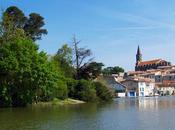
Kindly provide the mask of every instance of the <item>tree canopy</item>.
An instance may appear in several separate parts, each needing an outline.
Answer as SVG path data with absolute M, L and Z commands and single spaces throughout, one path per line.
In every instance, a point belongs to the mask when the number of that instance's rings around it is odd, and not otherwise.
M 1 24 L 2 26 L 2 31 L 5 35 L 8 31 L 9 32 L 9 29 L 11 29 L 10 31 L 15 30 L 18 28 L 24 30 L 26 36 L 33 40 L 33 41 L 40 40 L 42 36 L 42 35 L 47 34 L 47 30 L 42 28 L 45 25 L 44 20 L 44 19 L 40 14 L 34 13 L 29 14 L 29 17 L 25 16 L 25 15 L 22 10 L 15 6 L 10 6 L 3 12 Z
M 66 44 L 64 44 L 59 50 L 58 48 L 57 54 L 53 57 L 55 58 L 53 58 L 56 64 L 57 68 L 60 68 L 65 77 L 72 78 L 73 78 L 75 73 L 75 69 L 73 68 L 72 57 L 72 48 L 71 48 Z
M 87 80 L 91 79 L 92 80 L 98 77 L 102 72 L 102 67 L 104 66 L 103 63 L 93 62 L 90 63 L 84 66 L 80 69 L 80 76 L 85 79 L 89 79 Z
M 103 69 L 103 74 L 106 75 L 117 74 L 125 72 L 123 71 L 125 70 L 121 67 L 117 66 L 113 67 L 107 67 Z
M 1 93 L 0 104 L 4 105 L 21 106 L 25 105 L 27 103 L 32 103 L 36 95 L 37 96 L 48 96 L 50 90 L 49 87 L 51 86 L 55 87 L 57 79 L 57 75 L 53 70 L 52 66 L 51 65 L 47 60 L 47 58 L 46 54 L 42 52 L 40 53 L 37 52 L 38 48 L 33 42 L 29 40 L 17 39 L 18 40 L 10 41 L 0 48 L 0 53 L 1 57 L 0 64 L 0 79 Z M 40 95 L 38 95 L 37 91 L 41 91 L 43 93 Z M 49 91 L 45 92 L 46 88 Z

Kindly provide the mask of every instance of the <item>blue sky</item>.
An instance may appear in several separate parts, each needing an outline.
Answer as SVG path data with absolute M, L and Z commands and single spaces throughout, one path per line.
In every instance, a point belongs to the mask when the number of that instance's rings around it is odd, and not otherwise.
M 5 9 L 9 6 L 13 5 L 17 6 L 24 11 L 26 15 L 32 12 L 36 12 L 42 15 L 45 19 L 46 26 L 44 27 L 48 30 L 48 34 L 39 41 L 37 41 L 40 46 L 40 50 L 45 50 L 48 54 L 52 54 L 56 53 L 57 49 L 60 48 L 63 43 L 67 43 L 71 45 L 71 40 L 74 33 L 77 37 L 77 38 L 81 40 L 81 47 L 86 47 L 91 49 L 96 61 L 102 62 L 107 66 L 114 66 L 118 65 L 123 67 L 127 70 L 133 70 L 135 62 L 135 56 L 136 50 L 138 45 L 140 45 L 144 60 L 148 60 L 157 58 L 161 58 L 170 61 L 174 64 L 175 62 L 175 0 L 107 0 L 44 0 L 0 0 L 0 8 Z

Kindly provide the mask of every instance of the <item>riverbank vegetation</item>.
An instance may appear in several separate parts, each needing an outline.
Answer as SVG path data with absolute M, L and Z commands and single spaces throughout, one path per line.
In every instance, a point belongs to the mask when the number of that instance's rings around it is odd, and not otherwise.
M 51 56 L 45 52 L 39 51 L 39 47 L 36 43 L 36 41 L 41 39 L 43 35 L 47 35 L 47 30 L 43 29 L 44 23 L 44 18 L 40 15 L 36 13 L 32 13 L 27 16 L 18 8 L 14 6 L 12 6 L 3 11 L 0 26 L 0 107 L 19 106 L 25 106 L 29 104 L 41 102 L 46 102 L 58 100 L 64 100 L 68 98 L 76 99 L 88 102 L 104 101 L 108 101 L 112 100 L 113 96 L 112 91 L 107 87 L 103 84 L 99 82 L 95 82 L 95 80 L 102 72 L 103 63 L 96 62 L 91 58 L 92 54 L 91 50 L 89 49 L 79 47 L 80 43 L 74 35 L 72 42 L 74 47 L 70 47 L 68 44 L 64 44 L 61 48 L 59 48 L 56 54 Z
M 82 104 L 87 102 L 85 102 L 80 100 L 74 99 L 69 98 L 63 99 L 54 98 L 53 100 L 45 102 L 46 101 L 41 102 L 41 101 L 37 103 L 32 103 L 32 106 L 56 106 L 54 105 L 58 106 L 56 105 L 60 106 L 65 105 L 69 105 Z M 29 105 L 30 107 L 30 104 Z

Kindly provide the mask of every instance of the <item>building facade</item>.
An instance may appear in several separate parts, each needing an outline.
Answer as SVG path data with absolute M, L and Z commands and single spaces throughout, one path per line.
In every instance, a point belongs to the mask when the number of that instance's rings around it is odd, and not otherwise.
M 127 79 L 124 81 L 122 81 L 122 84 L 126 86 L 126 95 L 129 97 L 137 97 L 137 96 L 141 97 L 150 96 L 154 96 L 155 83 L 152 80 L 143 78 L 140 78 L 136 79 Z

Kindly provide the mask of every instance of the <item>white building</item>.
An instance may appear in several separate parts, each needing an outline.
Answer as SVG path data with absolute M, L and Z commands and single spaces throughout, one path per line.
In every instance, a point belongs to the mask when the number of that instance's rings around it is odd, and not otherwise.
M 155 84 L 152 80 L 148 79 L 145 79 L 142 78 L 138 79 L 127 79 L 121 83 L 125 86 L 126 86 L 126 94 L 128 97 L 132 97 L 141 96 L 141 97 L 148 96 L 153 96 L 154 94 Z

